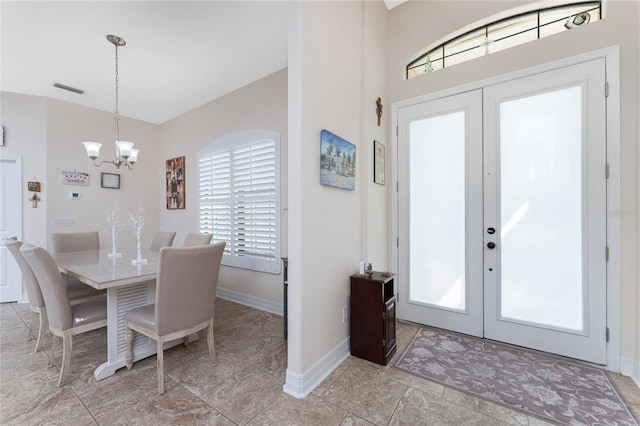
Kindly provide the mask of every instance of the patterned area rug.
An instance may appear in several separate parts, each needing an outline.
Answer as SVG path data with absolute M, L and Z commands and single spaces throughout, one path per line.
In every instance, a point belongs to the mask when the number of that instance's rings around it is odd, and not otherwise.
M 603 371 L 576 363 L 498 344 L 484 340 L 435 329 L 422 328 L 398 360 L 395 367 L 458 390 L 554 423 L 569 424 L 638 426 L 638 423 Z

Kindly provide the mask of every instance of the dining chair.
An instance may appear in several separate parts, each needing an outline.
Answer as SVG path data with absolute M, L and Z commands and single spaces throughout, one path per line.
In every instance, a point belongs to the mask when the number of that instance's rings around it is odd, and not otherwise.
M 164 247 L 170 247 L 172 244 L 176 234 L 176 232 L 157 231 L 155 234 L 151 244 L 150 249 L 157 251 Z
M 209 245 L 212 239 L 212 234 L 202 234 L 188 233 L 184 241 L 183 247 L 188 247 L 202 245 Z
M 27 244 L 23 244 L 19 251 L 32 269 L 44 298 L 50 331 L 54 334 L 51 355 L 51 362 L 54 358 L 56 349 L 56 336 L 62 337 L 63 351 L 58 386 L 61 386 L 69 369 L 71 353 L 73 346 L 73 336 L 107 326 L 107 311 L 106 296 L 95 298 L 89 301 L 71 305 L 66 287 L 56 264 L 50 253 L 45 249 Z
M 159 253 L 157 274 L 155 303 L 131 310 L 125 314 L 125 338 L 127 346 L 126 365 L 129 370 L 133 365 L 133 330 L 156 340 L 157 345 L 158 394 L 164 394 L 163 343 L 181 338 L 185 340 L 190 335 L 208 327 L 208 349 L 214 365 L 216 364 L 213 330 L 213 324 L 218 277 L 225 241 L 209 245 L 173 248 L 169 247 L 162 248 Z
M 38 332 L 34 352 L 38 352 L 41 348 L 42 339 L 47 322 L 45 302 L 37 280 L 30 266 L 24 258 L 20 250 L 23 242 L 15 240 L 8 240 L 5 244 L 7 248 L 15 260 L 21 272 L 24 284 L 26 288 L 31 312 L 33 313 L 32 320 L 28 333 L 27 340 L 34 338 L 34 332 L 36 324 L 38 324 Z M 78 285 L 67 288 L 69 300 L 72 305 L 92 299 L 105 294 L 105 291 L 98 290 L 86 285 Z
M 89 232 L 55 233 L 51 233 L 52 251 L 54 253 L 64 253 L 77 251 L 94 250 L 100 250 L 99 233 L 96 231 L 91 231 Z M 68 287 L 77 286 L 81 283 L 76 279 L 63 274 L 65 284 Z
M 99 234 L 96 230 L 89 232 L 61 233 L 51 233 L 52 251 L 54 253 L 62 253 L 75 251 L 94 250 L 100 250 Z

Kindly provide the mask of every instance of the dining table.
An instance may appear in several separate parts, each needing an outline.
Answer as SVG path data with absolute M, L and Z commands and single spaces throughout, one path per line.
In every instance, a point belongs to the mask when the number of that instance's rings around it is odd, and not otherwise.
M 107 360 L 94 371 L 94 379 L 100 380 L 115 374 L 116 370 L 125 366 L 126 348 L 124 317 L 127 312 L 138 307 L 154 303 L 159 251 L 141 249 L 142 259 L 146 259 L 146 263 L 132 264 L 132 260 L 137 260 L 137 252 L 135 248 L 129 249 L 124 248 L 119 250 L 121 255 L 117 257 L 110 256 L 111 250 L 89 250 L 52 254 L 61 272 L 87 285 L 100 290 L 105 289 L 107 293 Z M 136 334 L 133 347 L 134 361 L 156 354 L 156 342 L 142 334 Z M 182 342 L 182 338 L 166 345 L 165 348 Z

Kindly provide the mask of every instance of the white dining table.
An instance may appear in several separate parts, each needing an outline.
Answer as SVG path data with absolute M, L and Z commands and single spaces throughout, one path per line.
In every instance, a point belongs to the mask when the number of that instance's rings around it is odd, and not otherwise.
M 132 309 L 155 302 L 155 287 L 159 252 L 150 250 L 142 250 L 142 258 L 147 259 L 145 264 L 132 265 L 131 260 L 136 258 L 136 249 L 120 249 L 121 257 L 109 258 L 110 250 L 95 250 L 61 253 L 52 255 L 61 272 L 77 279 L 83 283 L 97 289 L 107 289 L 107 339 L 108 346 L 107 361 L 99 366 L 94 373 L 95 380 L 100 380 L 115 374 L 116 370 L 125 366 L 126 347 L 125 336 L 124 315 Z M 134 341 L 134 361 L 140 360 L 156 353 L 156 342 L 142 334 L 136 334 Z M 183 341 L 179 339 L 164 347 L 172 346 Z

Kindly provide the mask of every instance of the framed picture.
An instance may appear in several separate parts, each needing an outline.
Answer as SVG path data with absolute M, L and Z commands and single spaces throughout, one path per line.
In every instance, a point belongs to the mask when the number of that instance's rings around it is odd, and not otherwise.
M 385 185 L 385 146 L 381 143 L 374 140 L 374 183 Z
M 34 181 L 28 181 L 28 191 L 35 192 L 41 192 L 41 186 L 40 182 Z
M 320 184 L 325 185 L 332 186 L 344 189 L 351 190 L 355 190 L 356 158 L 356 146 L 353 144 L 326 130 L 321 130 L 321 137 L 320 176 Z
M 118 174 L 106 173 L 101 173 L 101 187 L 104 188 L 116 189 L 120 189 L 120 175 Z
M 166 161 L 166 205 L 167 209 L 185 209 L 185 156 L 177 157 Z

